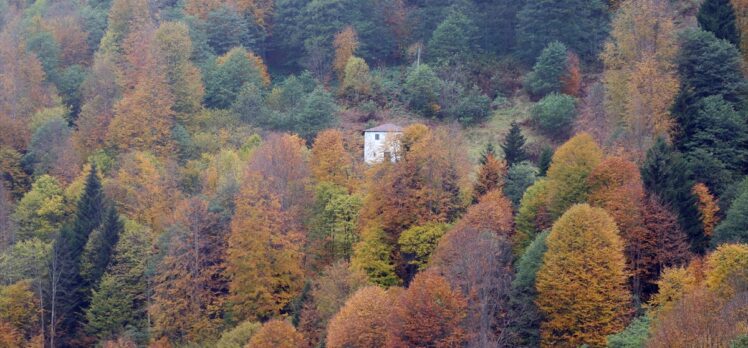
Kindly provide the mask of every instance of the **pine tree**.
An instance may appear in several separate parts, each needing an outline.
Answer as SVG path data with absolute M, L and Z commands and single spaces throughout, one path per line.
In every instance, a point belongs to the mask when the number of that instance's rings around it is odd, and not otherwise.
M 54 244 L 52 256 L 53 260 L 51 270 L 52 282 L 56 283 L 51 291 L 55 293 L 52 304 L 55 318 L 49 318 L 53 323 L 59 320 L 60 326 L 54 329 L 61 336 L 64 344 L 68 344 L 78 335 L 84 309 L 88 306 L 90 299 L 90 290 L 91 284 L 87 283 L 81 274 L 81 268 L 82 256 L 91 233 L 101 226 L 105 210 L 104 196 L 95 165 L 93 165 L 86 179 L 85 187 L 81 197 L 78 202 L 73 222 L 61 230 Z
M 543 48 L 554 40 L 562 42 L 579 55 L 585 61 L 591 61 L 595 59 L 607 35 L 608 19 L 608 6 L 604 1 L 596 0 L 528 0 L 517 15 L 517 40 L 520 55 L 528 62 L 534 61 Z
M 508 167 L 512 166 L 528 159 L 528 155 L 523 149 L 526 139 L 522 134 L 518 124 L 513 121 L 509 132 L 504 142 L 501 146 L 504 153 L 504 158 Z
M 495 158 L 497 157 L 493 143 L 488 143 L 484 149 L 481 153 L 480 157 L 479 162 L 481 165 L 485 165 L 487 161 L 488 156 L 491 156 Z
M 510 312 L 513 319 L 510 328 L 513 336 L 512 341 L 515 345 L 525 347 L 537 347 L 540 343 L 540 327 L 543 317 L 535 302 L 538 295 L 535 285 L 537 273 L 541 266 L 546 249 L 546 242 L 549 232 L 547 231 L 538 235 L 527 248 L 516 265 L 516 276 L 512 283 L 512 287 L 510 299 Z
M 728 211 L 725 219 L 716 229 L 713 238 L 711 242 L 713 246 L 725 243 L 748 243 L 748 185 L 748 181 L 744 181 L 736 199 L 732 203 Z
M 124 226 L 120 219 L 115 206 L 110 202 L 105 211 L 101 225 L 92 232 L 89 238 L 82 257 L 82 276 L 90 287 L 97 288 L 100 280 L 109 265 L 114 250 Z
M 735 9 L 730 0 L 705 0 L 702 4 L 697 15 L 697 19 L 699 24 L 702 29 L 713 33 L 717 38 L 726 40 L 740 48 L 740 32 L 737 27 Z
M 551 93 L 560 93 L 562 88 L 562 79 L 566 73 L 568 62 L 568 51 L 566 45 L 558 41 L 553 41 L 545 47 L 538 58 L 532 70 L 527 76 L 525 82 L 525 88 L 534 96 L 539 98 Z

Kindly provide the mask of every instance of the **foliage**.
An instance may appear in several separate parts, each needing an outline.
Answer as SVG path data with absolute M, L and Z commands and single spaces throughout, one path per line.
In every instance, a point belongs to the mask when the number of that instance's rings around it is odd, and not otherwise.
M 726 217 L 716 228 L 711 242 L 714 247 L 723 243 L 744 243 L 748 242 L 748 217 L 748 190 L 744 184 L 737 193 L 737 197 L 732 203 L 726 215 Z
M 216 343 L 216 348 L 242 348 L 247 345 L 251 337 L 255 335 L 260 329 L 262 325 L 256 322 L 246 321 L 239 324 L 232 329 L 225 331 L 224 332 Z
M 554 225 L 546 241 L 547 250 L 543 258 L 543 263 L 537 273 L 536 286 L 538 293 L 537 305 L 545 315 L 541 328 L 542 345 L 567 345 L 576 346 L 582 344 L 601 346 L 605 344 L 605 337 L 623 329 L 625 324 L 626 308 L 631 296 L 626 286 L 625 259 L 623 252 L 623 244 L 614 221 L 604 210 L 584 204 L 571 207 Z
M 522 198 L 527 189 L 533 185 L 538 178 L 539 172 L 538 168 L 528 162 L 521 162 L 510 166 L 507 172 L 506 181 L 503 190 L 507 198 L 511 200 L 515 208 L 519 207 Z
M 517 35 L 518 53 L 527 61 L 532 62 L 546 45 L 554 41 L 561 41 L 573 51 L 578 53 L 583 60 L 588 62 L 594 60 L 601 47 L 608 30 L 608 6 L 602 0 L 584 1 L 579 0 L 567 1 L 543 0 L 533 0 L 525 3 L 517 14 Z
M 433 117 L 439 112 L 438 100 L 441 81 L 431 68 L 425 64 L 420 64 L 413 68 L 409 72 L 403 85 L 403 90 L 408 104 L 410 108 L 424 116 Z
M 649 336 L 649 330 L 651 319 L 646 315 L 635 318 L 625 329 L 625 330 L 617 334 L 608 336 L 607 341 L 607 346 L 611 348 L 636 348 L 644 346 Z
M 738 48 L 740 45 L 740 33 L 737 27 L 735 10 L 732 3 L 727 0 L 709 0 L 702 3 L 698 13 L 697 18 L 699 25 L 702 29 L 713 33 L 717 38 L 729 41 Z
M 741 244 L 726 244 L 720 246 L 712 253 L 708 257 L 706 263 L 708 267 L 707 276 L 705 280 L 706 286 L 718 296 L 722 298 L 728 299 L 748 289 L 748 274 L 746 271 L 748 268 L 748 246 Z
M 547 249 L 546 240 L 550 232 L 544 231 L 536 236 L 524 251 L 516 264 L 516 278 L 511 282 L 510 313 L 514 318 L 511 323 L 510 329 L 512 333 L 512 343 L 523 346 L 538 346 L 540 342 L 540 325 L 543 319 L 543 314 L 539 309 L 535 302 L 539 293 L 535 286 L 537 273 L 543 263 L 544 255 Z
M 430 59 L 435 62 L 443 64 L 455 64 L 469 60 L 477 54 L 479 50 L 477 39 L 478 29 L 471 19 L 460 11 L 456 9 L 450 12 L 444 20 L 436 28 L 433 32 L 431 38 L 428 43 L 428 51 Z
M 352 260 L 352 267 L 366 274 L 371 282 L 385 287 L 399 284 L 400 280 L 395 273 L 395 267 L 391 258 L 391 251 L 385 240 L 384 231 L 378 228 L 372 228 L 362 232 L 362 240 L 354 248 L 354 254 Z
M 521 256 L 524 250 L 536 237 L 540 232 L 550 227 L 553 223 L 548 210 L 549 181 L 541 178 L 528 188 L 523 195 L 515 220 L 516 232 L 513 243 L 516 256 Z
M 518 124 L 513 121 L 510 126 L 510 129 L 503 143 L 500 145 L 504 154 L 504 159 L 506 162 L 508 167 L 512 167 L 514 165 L 527 160 L 528 159 L 528 155 L 523 147 L 525 146 L 526 138 L 522 134 Z
M 52 177 L 47 175 L 43 175 L 34 181 L 31 190 L 20 200 L 12 217 L 18 225 L 18 231 L 17 236 L 18 240 L 25 240 L 35 237 L 45 241 L 53 240 L 68 215 L 62 190 L 58 181 Z
M 453 346 L 462 344 L 466 339 L 465 331 L 460 325 L 466 314 L 466 300 L 460 293 L 452 288 L 445 278 L 430 272 L 425 272 L 417 274 L 408 289 L 401 292 L 394 301 L 388 326 L 388 345 L 402 346 Z
M 379 287 L 370 285 L 359 290 L 352 295 L 341 309 L 331 320 L 327 330 L 327 346 L 332 348 L 343 347 L 362 347 L 385 346 L 387 336 L 383 334 L 387 329 L 387 319 L 392 308 L 392 296 Z
M 567 95 L 554 93 L 547 96 L 540 100 L 531 110 L 531 117 L 533 121 L 542 132 L 553 138 L 562 140 L 569 136 L 572 132 L 573 124 L 577 116 L 576 102 L 573 97 Z
M 399 238 L 398 243 L 400 246 L 400 252 L 405 254 L 409 264 L 417 266 L 419 270 L 425 269 L 431 255 L 436 248 L 441 237 L 446 233 L 448 226 L 443 224 L 430 224 L 422 226 L 415 226 L 403 231 Z
M 543 97 L 551 93 L 560 93 L 563 85 L 562 79 L 566 72 L 568 61 L 567 47 L 562 43 L 558 41 L 553 41 L 545 47 L 538 58 L 532 70 L 527 76 L 524 82 L 526 88 L 530 94 L 539 97 Z
M 299 347 L 304 343 L 304 338 L 289 322 L 275 319 L 265 323 L 259 331 L 253 335 L 246 347 L 251 348 L 273 347 L 284 348 L 294 348 Z
M 590 189 L 588 177 L 593 170 L 602 160 L 602 152 L 592 137 L 586 133 L 580 133 L 559 147 L 553 155 L 552 163 L 546 176 L 549 181 L 549 198 L 548 209 L 550 214 L 555 217 L 560 217 L 571 205 L 586 201 Z
M 501 190 L 503 187 L 507 169 L 507 166 L 505 161 L 498 159 L 491 155 L 487 155 L 482 166 L 478 169 L 477 178 L 473 188 L 474 201 L 478 201 L 482 196 L 493 190 Z

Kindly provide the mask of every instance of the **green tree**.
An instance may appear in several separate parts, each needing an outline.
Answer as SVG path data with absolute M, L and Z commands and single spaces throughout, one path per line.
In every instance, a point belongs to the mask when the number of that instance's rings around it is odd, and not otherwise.
M 249 49 L 253 46 L 245 44 L 250 41 L 249 34 L 249 22 L 235 9 L 227 5 L 223 5 L 208 14 L 206 18 L 206 26 L 207 41 L 209 45 L 217 55 L 223 55 L 234 47 L 243 46 Z
M 90 287 L 94 288 L 98 287 L 99 282 L 109 264 L 113 254 L 114 250 L 124 226 L 114 205 L 110 203 L 106 209 L 100 226 L 93 230 L 90 235 L 82 256 L 81 275 Z
M 713 237 L 711 241 L 713 248 L 724 243 L 748 243 L 748 180 L 744 180 L 742 186 L 738 192 L 737 198 L 735 198 L 727 212 L 725 220 L 720 223 L 715 230 Z
M 439 93 L 442 82 L 428 65 L 424 64 L 420 64 L 413 68 L 407 75 L 403 88 L 406 99 L 410 108 L 424 116 L 432 117 L 436 115 L 439 109 L 438 102 Z
M 548 210 L 554 218 L 559 217 L 572 205 L 585 202 L 589 194 L 590 188 L 588 178 L 593 169 L 603 160 L 603 153 L 593 138 L 588 133 L 580 133 L 558 148 L 553 157 L 552 163 L 547 174 L 549 182 L 549 195 Z
M 412 227 L 402 233 L 399 238 L 398 243 L 400 246 L 400 252 L 404 254 L 409 264 L 416 266 L 420 270 L 425 269 L 428 263 L 429 258 L 436 248 L 440 239 L 447 231 L 448 225 L 435 223 L 425 225 Z
M 296 110 L 284 128 L 298 134 L 308 141 L 311 141 L 319 131 L 332 127 L 338 123 L 338 106 L 335 101 L 334 97 L 320 85 L 304 98 L 298 110 Z
M 398 285 L 400 280 L 395 272 L 395 266 L 391 257 L 391 247 L 385 242 L 385 234 L 383 230 L 379 228 L 372 228 L 362 233 L 362 240 L 355 246 L 351 266 L 356 269 L 366 274 L 371 282 L 386 287 Z
M 18 226 L 17 240 L 25 240 L 35 237 L 45 241 L 50 241 L 54 239 L 56 234 L 64 223 L 68 215 L 66 204 L 62 189 L 58 181 L 52 177 L 47 175 L 43 175 L 34 182 L 30 191 L 20 200 L 12 217 Z
M 713 33 L 717 38 L 727 40 L 736 47 L 740 47 L 740 32 L 737 26 L 735 9 L 730 0 L 705 0 L 702 4 L 697 15 L 698 24 L 702 29 Z
M 650 149 L 641 168 L 642 180 L 647 191 L 653 193 L 659 197 L 663 203 L 672 207 L 678 214 L 679 223 L 688 237 L 691 244 L 691 251 L 702 252 L 706 246 L 707 238 L 703 232 L 703 228 L 696 204 L 696 199 L 691 192 L 694 183 L 690 178 L 689 170 L 686 162 L 681 154 L 673 149 L 661 136 Z
M 519 207 L 522 198 L 526 190 L 537 180 L 539 172 L 538 168 L 528 162 L 521 162 L 513 165 L 508 169 L 503 190 L 506 197 L 512 201 L 515 207 Z
M 556 40 L 564 43 L 573 51 L 579 54 L 584 61 L 593 61 L 602 47 L 602 42 L 607 37 L 609 15 L 608 6 L 604 1 L 596 0 L 528 0 L 517 14 L 517 42 L 520 55 L 527 61 L 533 61 L 545 46 Z
M 560 93 L 563 85 L 562 78 L 566 73 L 568 61 L 568 50 L 565 44 L 558 41 L 553 41 L 545 47 L 538 58 L 532 70 L 527 76 L 524 82 L 525 87 L 529 93 L 537 97 L 542 97 L 552 93 Z
M 524 161 L 528 159 L 528 156 L 523 147 L 524 147 L 526 139 L 522 134 L 519 125 L 514 121 L 512 121 L 510 130 L 501 146 L 504 153 L 504 159 L 509 167 Z
M 524 252 L 516 264 L 516 276 L 512 283 L 510 302 L 510 312 L 513 319 L 510 325 L 510 329 L 512 333 L 512 343 L 518 346 L 527 347 L 537 347 L 540 343 L 540 325 L 544 316 L 535 303 L 538 293 L 535 286 L 537 273 L 543 262 L 543 258 L 547 249 L 546 240 L 550 232 L 546 231 L 537 235 Z
M 646 346 L 646 343 L 649 338 L 650 323 L 651 321 L 648 315 L 643 315 L 632 320 L 625 330 L 619 333 L 607 337 L 607 346 L 610 348 L 637 348 Z
M 102 340 L 119 337 L 126 334 L 132 337 L 137 342 L 142 344 L 146 343 L 148 338 L 147 333 L 148 324 L 147 307 L 149 301 L 148 284 L 149 253 L 153 242 L 150 238 L 151 230 L 131 220 L 125 220 L 123 224 L 123 231 L 113 253 L 111 263 L 98 286 L 92 293 L 91 304 L 85 313 L 86 323 L 86 332 Z
M 349 261 L 353 253 L 353 247 L 358 241 L 357 227 L 359 211 L 363 203 L 359 196 L 348 194 L 347 189 L 327 182 L 317 184 L 315 201 L 309 238 L 319 262 L 326 264 L 332 263 L 341 258 Z
M 563 139 L 567 137 L 572 133 L 573 123 L 577 116 L 576 104 L 573 97 L 563 94 L 552 93 L 539 101 L 531 110 L 531 118 L 538 126 L 542 132 L 556 139 Z
M 216 344 L 216 348 L 244 348 L 254 334 L 258 332 L 262 326 L 259 322 L 245 321 L 233 328 L 224 332 Z
M 204 72 L 205 88 L 205 106 L 213 108 L 226 108 L 232 105 L 241 91 L 244 85 L 248 83 L 253 83 L 258 86 L 262 86 L 262 78 L 261 73 L 257 66 L 249 59 L 248 53 L 245 48 L 238 47 L 230 50 L 206 67 Z
M 478 28 L 473 22 L 471 18 L 467 16 L 460 11 L 455 9 L 438 25 L 434 31 L 428 44 L 428 51 L 430 59 L 436 62 L 448 64 L 464 63 L 474 57 L 479 53 Z

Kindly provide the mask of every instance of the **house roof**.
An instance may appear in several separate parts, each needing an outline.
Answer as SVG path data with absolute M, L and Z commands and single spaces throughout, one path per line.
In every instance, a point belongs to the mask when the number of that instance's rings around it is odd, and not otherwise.
M 394 124 L 388 123 L 384 124 L 368 129 L 367 129 L 363 132 L 402 132 L 403 128 Z

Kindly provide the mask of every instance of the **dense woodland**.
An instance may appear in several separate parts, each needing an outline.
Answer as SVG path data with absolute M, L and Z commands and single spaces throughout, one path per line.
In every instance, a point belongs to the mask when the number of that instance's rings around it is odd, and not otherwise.
M 619 347 L 748 347 L 748 0 L 0 0 L 0 347 Z M 362 130 L 384 123 L 402 125 L 396 163 L 364 164 Z

